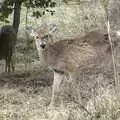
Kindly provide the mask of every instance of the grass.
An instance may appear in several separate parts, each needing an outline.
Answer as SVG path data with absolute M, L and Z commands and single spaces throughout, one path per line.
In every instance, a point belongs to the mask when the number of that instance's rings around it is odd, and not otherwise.
M 87 72 L 82 77 L 80 74 L 79 78 L 81 78 L 78 91 L 81 96 L 81 101 L 77 100 L 74 93 L 75 87 L 71 89 L 71 95 L 69 90 L 67 93 L 64 93 L 64 98 L 63 105 L 59 105 L 51 109 L 48 109 L 48 105 L 50 101 L 51 97 L 51 87 L 53 78 L 53 74 L 47 69 L 42 68 L 38 60 L 36 50 L 33 42 L 33 47 L 31 50 L 32 43 L 27 46 L 28 44 L 25 37 L 25 33 L 22 27 L 25 26 L 25 22 L 22 22 L 20 29 L 19 38 L 18 42 L 16 46 L 17 49 L 16 54 L 16 72 L 11 74 L 1 73 L 0 76 L 0 120 L 120 120 L 120 94 L 114 92 L 113 75 L 112 71 L 102 72 L 97 72 L 97 69 L 91 70 Z M 84 33 L 97 28 L 101 28 L 105 26 L 104 10 L 99 1 L 96 5 L 89 3 L 77 5 L 70 6 L 64 5 L 57 6 L 55 15 L 52 17 L 49 15 L 45 16 L 41 19 L 37 20 L 33 18 L 29 17 L 28 25 L 39 23 L 52 23 L 57 24 L 58 28 L 58 32 L 57 32 L 55 37 L 62 38 L 74 38 L 84 34 Z M 3 62 L 1 62 L 0 67 L 0 72 L 2 72 L 4 68 Z M 24 21 L 25 11 L 24 9 L 22 19 L 20 20 Z M 64 87 L 65 88 L 69 87 L 68 82 Z
M 100 82 L 99 87 L 92 88 L 91 92 L 89 93 L 87 89 L 85 91 L 85 84 L 89 82 L 96 80 L 90 75 L 89 74 L 90 78 L 88 82 L 86 78 L 86 83 L 83 81 L 84 84 L 83 89 L 83 91 L 80 87 L 82 95 L 88 95 L 86 98 L 87 99 L 85 103 L 80 103 L 74 98 L 74 94 L 71 94 L 71 96 L 66 93 L 64 93 L 64 98 L 63 105 L 58 105 L 58 106 L 51 109 L 48 109 L 48 105 L 50 101 L 51 97 L 51 89 L 52 81 L 53 77 L 51 72 L 45 68 L 36 68 L 37 65 L 35 63 L 33 70 L 23 71 L 18 70 L 17 72 L 8 74 L 4 73 L 1 73 L 0 78 L 0 120 L 119 120 L 120 118 L 120 94 L 115 94 L 114 92 L 113 85 L 111 84 L 103 86 Z M 99 78 L 104 79 L 100 74 Z M 88 87 L 91 87 L 91 84 L 88 84 Z M 83 98 L 82 97 L 83 101 L 85 101 L 85 98 Z M 100 81 L 103 82 L 102 80 Z

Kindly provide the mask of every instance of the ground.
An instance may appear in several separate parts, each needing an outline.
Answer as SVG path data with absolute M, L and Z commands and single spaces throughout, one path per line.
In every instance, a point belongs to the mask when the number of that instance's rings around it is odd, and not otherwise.
M 31 70 L 26 70 L 28 71 L 22 70 L 23 71 L 18 70 L 17 69 L 15 73 L 6 73 L 2 72 L 0 75 L 0 120 L 99 120 L 119 120 L 120 118 L 120 98 L 119 91 L 118 94 L 114 94 L 114 89 L 112 81 L 112 79 L 109 74 L 99 74 L 98 76 L 98 72 L 93 72 L 93 76 L 89 71 L 87 71 L 87 75 L 81 82 L 83 86 L 80 88 L 83 101 L 87 101 L 84 103 L 80 104 L 74 97 L 67 94 L 66 93 L 64 97 L 66 98 L 62 105 L 60 105 L 50 109 L 48 107 L 51 97 L 51 88 L 53 76 L 52 72 L 46 68 L 38 67 L 38 65 L 36 65 L 36 67 Z M 101 83 L 97 84 L 95 84 L 99 82 L 102 81 L 102 85 Z M 104 82 L 107 78 L 108 76 L 108 81 Z M 87 84 L 85 84 L 85 81 L 87 81 Z M 93 82 L 93 81 L 97 81 L 98 82 Z M 89 81 L 86 80 L 89 79 Z

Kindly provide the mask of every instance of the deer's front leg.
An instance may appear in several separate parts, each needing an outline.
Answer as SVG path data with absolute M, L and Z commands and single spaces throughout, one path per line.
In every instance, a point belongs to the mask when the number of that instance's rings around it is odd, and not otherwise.
M 52 96 L 51 100 L 50 107 L 53 106 L 54 106 L 55 102 L 56 99 L 57 101 L 57 98 L 60 92 L 61 92 L 60 88 L 62 81 L 64 77 L 64 74 L 63 74 L 59 72 L 54 72 L 54 79 L 52 89 Z

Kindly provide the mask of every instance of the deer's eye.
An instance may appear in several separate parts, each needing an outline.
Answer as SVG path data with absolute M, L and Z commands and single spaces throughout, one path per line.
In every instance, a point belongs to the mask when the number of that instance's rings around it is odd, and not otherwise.
M 46 38 L 44 39 L 48 38 L 48 35 L 47 35 L 43 37 Z
M 48 37 L 48 35 L 44 35 L 46 36 L 42 37 L 42 39 L 47 39 Z
M 39 36 L 36 36 L 36 39 L 39 39 Z

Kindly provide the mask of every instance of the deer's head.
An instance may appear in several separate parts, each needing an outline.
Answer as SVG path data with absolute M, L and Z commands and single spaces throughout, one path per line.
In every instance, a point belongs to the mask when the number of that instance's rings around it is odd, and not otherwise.
M 56 25 L 52 24 L 48 25 L 44 25 L 38 26 L 36 28 L 28 27 L 26 29 L 27 33 L 34 39 L 38 42 L 36 43 L 39 43 L 40 46 L 43 50 L 45 48 L 47 44 L 51 44 L 53 41 L 52 37 L 52 33 L 56 31 L 57 27 L 56 29 Z

